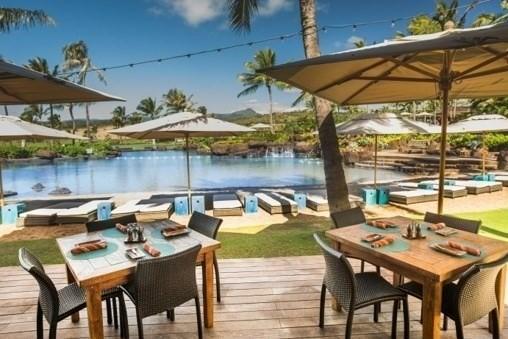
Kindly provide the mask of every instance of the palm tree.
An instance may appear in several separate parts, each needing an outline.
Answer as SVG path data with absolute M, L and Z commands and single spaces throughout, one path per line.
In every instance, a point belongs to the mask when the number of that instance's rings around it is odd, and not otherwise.
M 193 111 L 195 104 L 192 100 L 193 95 L 188 96 L 182 91 L 176 88 L 174 88 L 169 90 L 166 94 L 163 95 L 164 100 L 164 104 L 169 114 L 180 112 L 189 111 Z
M 473 23 L 473 26 L 476 27 L 492 24 L 495 24 L 503 22 L 508 21 L 508 0 L 502 0 L 500 4 L 502 11 L 501 13 L 483 13 L 478 16 Z
M 45 58 L 38 57 L 28 60 L 28 64 L 24 66 L 35 71 L 53 76 L 57 76 L 59 69 L 58 65 L 54 66 L 51 71 L 47 61 Z M 49 104 L 49 111 L 50 115 L 49 120 L 51 129 L 55 127 L 53 123 L 58 121 L 53 118 L 54 116 L 54 110 L 55 108 L 53 104 Z M 60 107 L 62 106 L 57 106 Z
M 348 189 L 342 164 L 342 156 L 339 150 L 335 127 L 335 124 L 330 102 L 320 98 L 314 97 L 314 101 L 315 113 L 324 165 L 325 178 L 329 205 L 331 213 L 350 208 L 350 204 L 348 194 Z M 308 58 L 318 57 L 320 53 L 318 33 L 316 18 L 316 0 L 298 0 L 300 13 L 301 30 L 305 55 Z M 260 0 L 227 0 L 229 11 L 229 19 L 231 28 L 236 31 L 250 31 L 250 23 L 252 15 L 258 13 L 258 4 Z
M 142 122 L 143 118 L 143 116 L 138 112 L 134 112 L 127 116 L 127 122 L 130 124 L 136 124 Z
M 255 53 L 253 61 L 246 62 L 245 65 L 247 72 L 241 73 L 238 77 L 239 80 L 246 88 L 236 96 L 239 97 L 252 94 L 262 87 L 266 88 L 269 100 L 269 112 L 271 133 L 273 133 L 273 103 L 272 90 L 274 87 L 282 90 L 288 87 L 287 85 L 272 78 L 264 74 L 257 73 L 257 70 L 275 66 L 276 64 L 276 53 L 271 49 L 264 49 L 266 50 L 261 50 Z
M 156 99 L 154 98 L 148 97 L 141 100 L 136 109 L 140 112 L 150 120 L 156 119 L 159 115 L 163 109 L 162 105 L 157 105 Z
M 126 110 L 125 106 L 118 106 L 111 112 L 112 116 L 113 116 L 111 120 L 115 128 L 124 127 L 127 122 L 127 117 Z
M 53 19 L 43 11 L 39 10 L 29 10 L 17 8 L 10 8 L 0 7 L 0 32 L 7 33 L 14 29 L 27 28 L 32 27 L 38 25 L 46 25 L 48 26 L 56 24 Z
M 206 116 L 208 113 L 207 107 L 205 106 L 199 106 L 198 108 L 197 106 L 196 112 L 201 113 L 201 114 Z
M 90 71 L 94 71 L 98 79 L 106 85 L 104 74 L 94 66 L 88 51 L 88 47 L 84 41 L 80 40 L 66 45 L 63 49 L 64 61 L 63 69 L 67 71 L 77 71 L 74 75 L 74 80 L 79 84 L 86 85 L 87 76 Z M 90 103 L 85 103 L 86 121 L 86 134 L 90 136 L 90 118 L 89 109 Z
M 46 111 L 44 110 L 42 105 L 33 104 L 28 106 L 27 106 L 21 114 L 20 117 L 23 120 L 28 122 L 35 123 L 41 121 L 43 117 L 46 113 Z

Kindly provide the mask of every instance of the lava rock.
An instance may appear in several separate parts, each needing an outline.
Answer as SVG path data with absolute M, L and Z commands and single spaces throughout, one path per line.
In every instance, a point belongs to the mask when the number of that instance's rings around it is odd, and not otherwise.
M 69 189 L 65 187 L 57 187 L 52 191 L 47 194 L 52 195 L 67 195 L 72 193 L 73 192 Z
M 45 187 L 42 183 L 38 183 L 36 184 L 31 187 L 33 191 L 40 192 L 45 189 Z

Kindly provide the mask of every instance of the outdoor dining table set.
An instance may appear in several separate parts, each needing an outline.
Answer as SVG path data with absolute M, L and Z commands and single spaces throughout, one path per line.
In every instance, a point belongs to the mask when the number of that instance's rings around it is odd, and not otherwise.
M 443 286 L 455 280 L 475 263 L 489 263 L 505 257 L 508 253 L 508 247 L 505 242 L 439 224 L 417 221 L 404 217 L 394 217 L 385 219 L 360 223 L 345 227 L 341 227 L 327 231 L 326 235 L 331 241 L 335 249 L 349 257 L 360 259 L 377 266 L 385 268 L 393 272 L 393 284 L 398 285 L 404 282 L 404 278 L 419 284 L 423 289 L 422 313 L 423 327 L 423 338 L 440 338 L 440 322 L 442 294 Z M 506 269 L 505 264 L 497 277 L 495 286 L 498 308 L 498 317 L 501 329 L 504 316 L 504 301 Z M 340 310 L 341 306 L 336 303 L 333 307 Z
M 57 239 L 58 245 L 65 259 L 69 284 L 75 282 L 86 291 L 86 304 L 90 338 L 104 338 L 103 327 L 102 302 L 101 295 L 104 291 L 127 283 L 133 279 L 138 259 L 143 258 L 149 258 L 153 256 L 162 257 L 182 252 L 196 246 L 201 245 L 196 261 L 201 264 L 203 275 L 203 307 L 205 327 L 212 327 L 214 319 L 213 296 L 213 264 L 215 252 L 221 246 L 219 242 L 191 229 L 183 227 L 170 220 L 126 225 L 109 228 L 101 231 L 84 233 Z M 166 237 L 163 231 L 169 228 L 173 228 L 179 236 L 173 237 Z M 74 322 L 80 320 L 77 312 L 71 317 Z M 92 247 L 96 246 L 103 246 L 95 251 Z

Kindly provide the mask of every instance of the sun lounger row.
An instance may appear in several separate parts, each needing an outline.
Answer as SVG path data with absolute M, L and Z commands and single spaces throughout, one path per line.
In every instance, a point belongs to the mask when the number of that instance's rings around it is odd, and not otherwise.
M 466 188 L 461 186 L 449 185 L 444 185 L 444 196 L 448 198 L 457 198 L 465 196 L 469 193 Z M 421 183 L 411 182 L 403 182 L 398 184 L 399 187 L 410 189 L 424 189 Z M 431 190 L 438 191 L 438 185 L 431 183 Z
M 111 213 L 113 217 L 119 217 L 131 214 L 136 214 L 141 217 L 149 219 L 165 219 L 170 217 L 174 207 L 172 198 L 155 198 L 153 199 L 141 199 L 131 200 L 125 203 L 114 209 Z
M 468 194 L 473 194 L 477 195 L 479 194 L 496 192 L 502 190 L 502 183 L 495 181 L 486 181 L 464 180 L 445 180 L 452 186 L 466 187 Z M 422 181 L 421 184 L 433 184 L 437 185 L 439 180 L 430 180 L 428 181 Z

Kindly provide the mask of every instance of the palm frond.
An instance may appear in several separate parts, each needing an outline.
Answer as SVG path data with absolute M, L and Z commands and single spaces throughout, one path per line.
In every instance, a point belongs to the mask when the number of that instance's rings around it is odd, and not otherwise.
M 254 93 L 259 89 L 260 85 L 256 84 L 253 85 L 243 90 L 239 93 L 237 95 L 238 98 L 244 96 L 249 95 Z
M 17 8 L 8 8 L 2 7 L 0 10 L 0 32 L 9 32 L 14 29 L 29 28 L 38 25 L 52 26 L 56 24 L 53 18 L 52 18 L 43 11 L 39 10 L 28 10 Z
M 228 0 L 228 4 L 229 22 L 231 27 L 234 31 L 241 32 L 249 32 L 251 27 L 251 19 L 252 15 L 258 12 L 258 0 Z

